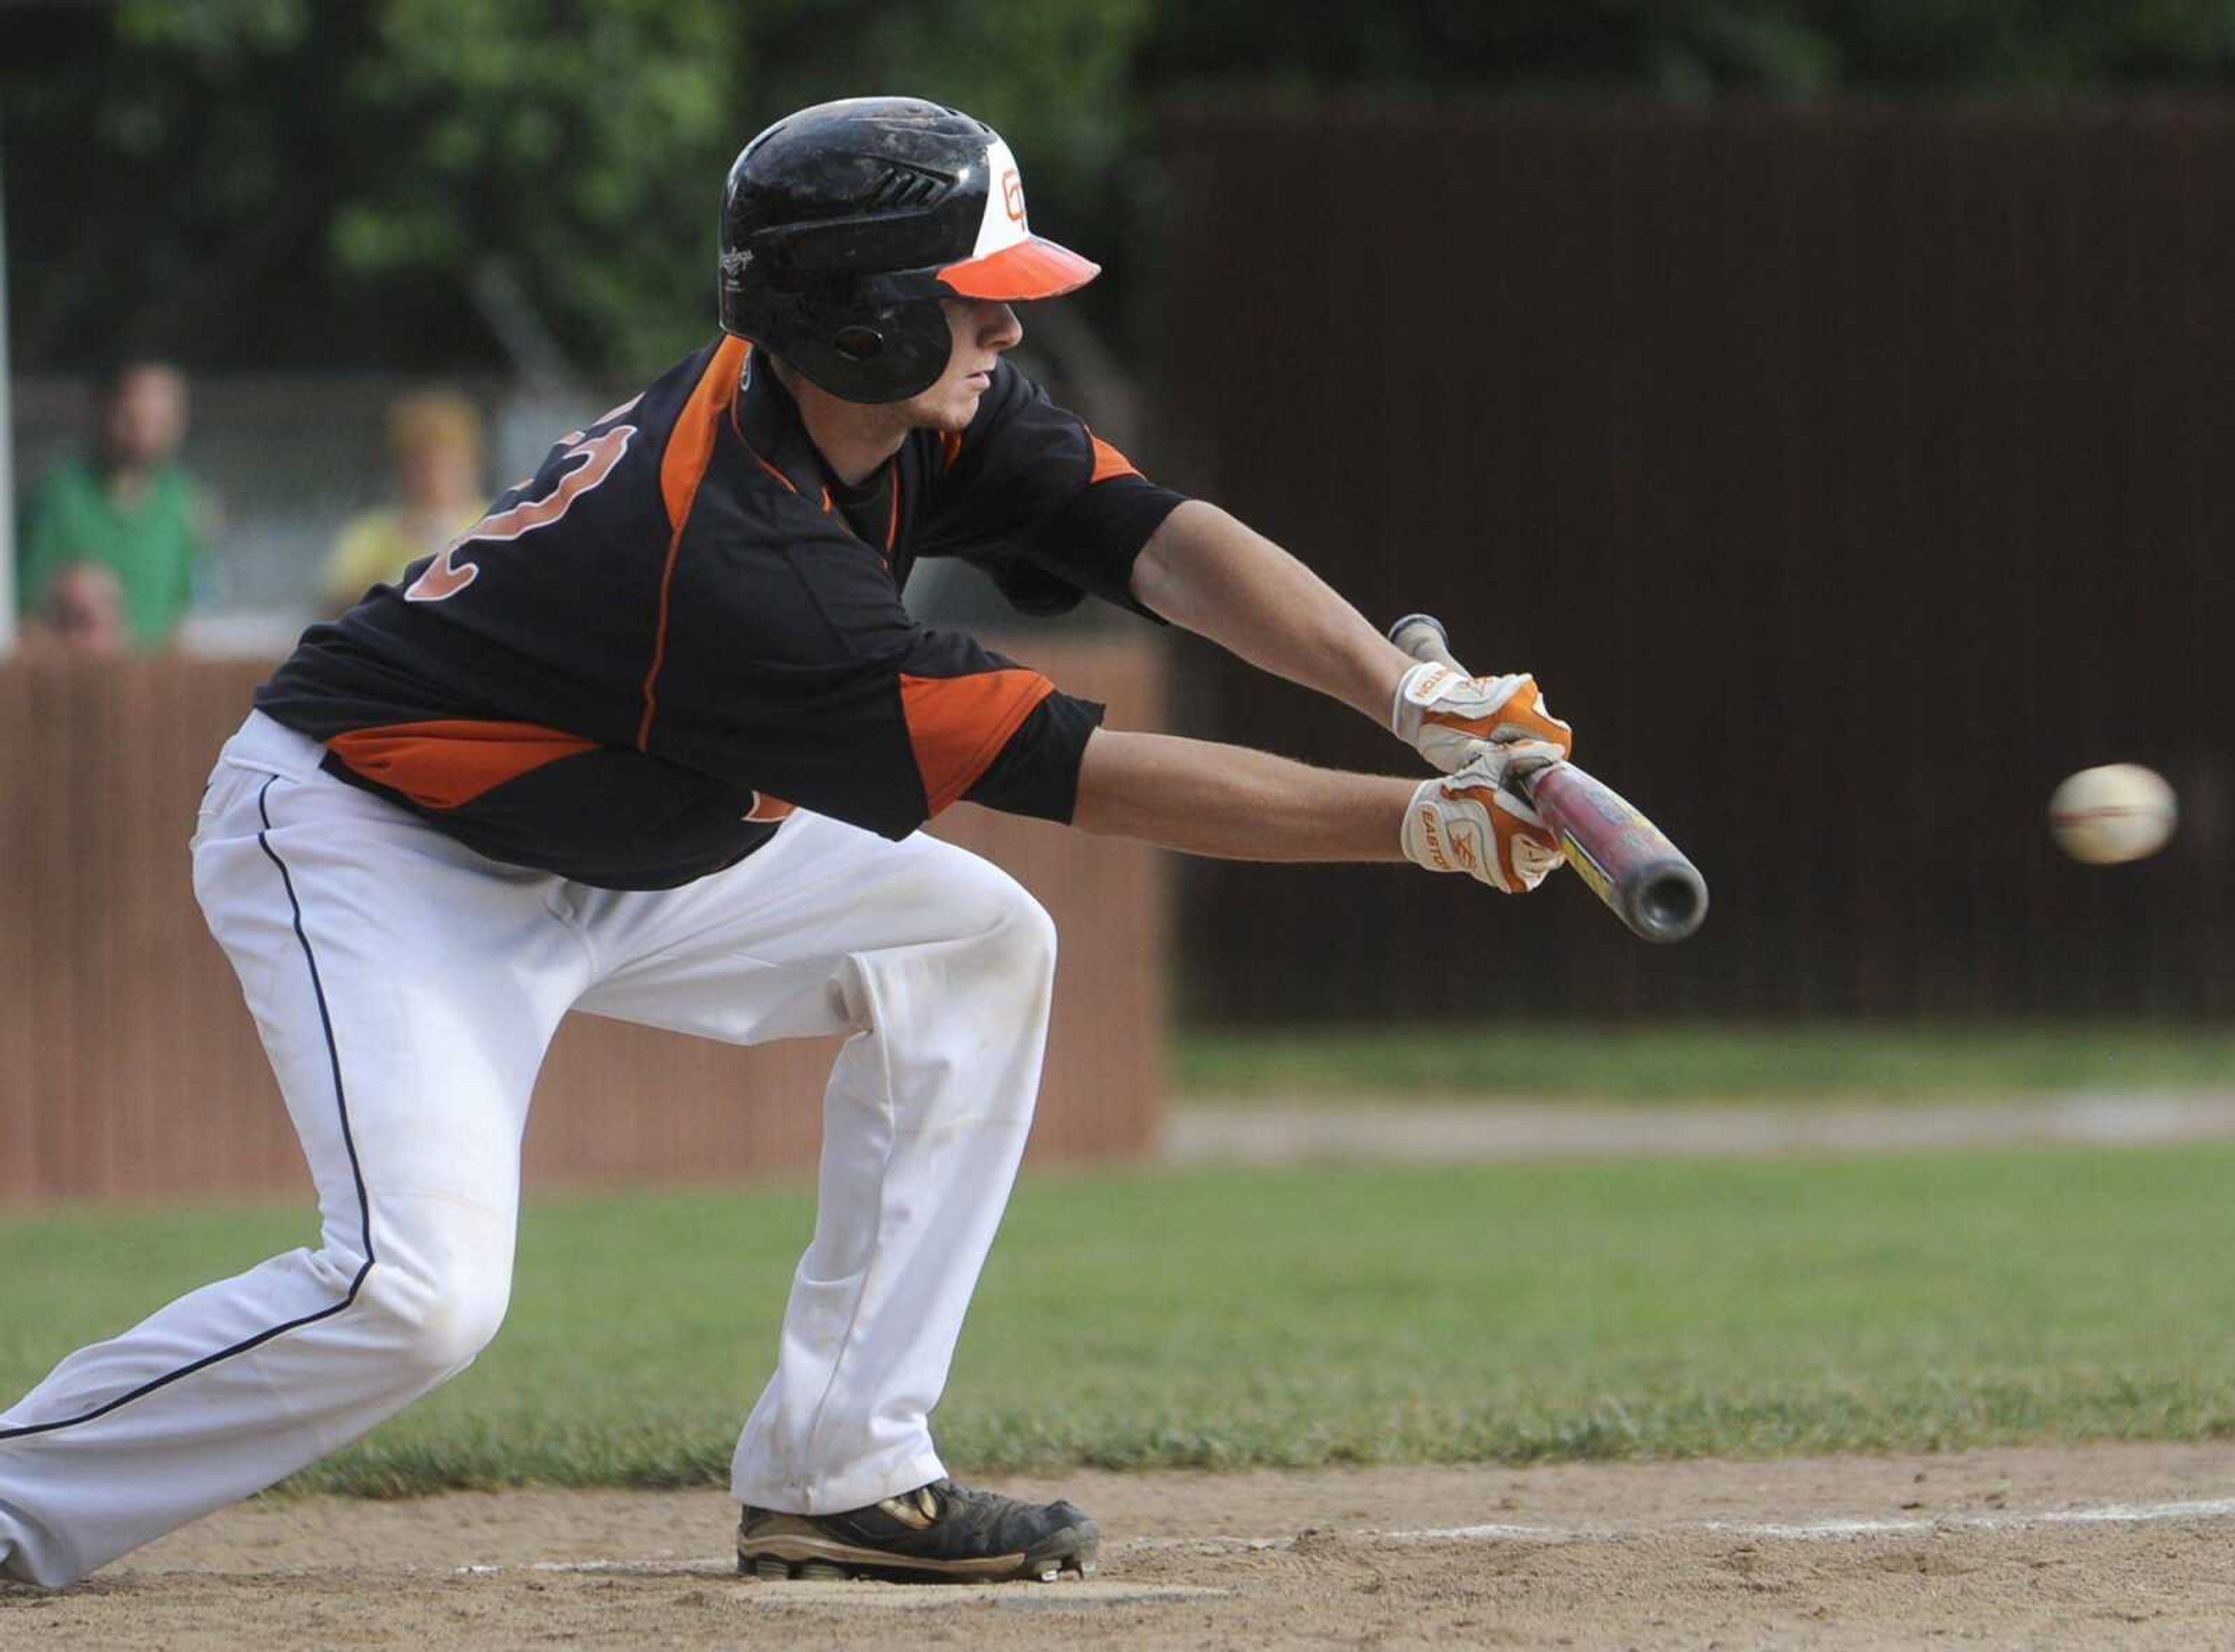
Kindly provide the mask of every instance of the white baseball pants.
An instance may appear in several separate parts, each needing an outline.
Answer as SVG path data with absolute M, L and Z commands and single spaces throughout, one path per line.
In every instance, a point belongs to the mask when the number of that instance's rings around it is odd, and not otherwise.
M 740 865 L 671 892 L 609 892 L 491 862 L 318 768 L 321 747 L 257 713 L 225 747 L 203 802 L 193 843 L 194 889 L 252 1010 L 318 1190 L 321 1242 L 184 1296 L 118 1337 L 71 1354 L 0 1420 L 0 1575 L 57 1586 L 331 1452 L 465 1367 L 496 1333 L 508 1303 L 516 1227 L 520 1146 L 538 1064 L 570 1007 L 738 1043 L 847 1032 L 826 1095 L 816 1229 L 793 1281 L 775 1375 L 746 1422 L 734 1458 L 734 1494 L 755 1505 L 809 1514 L 860 1507 L 942 1475 L 927 1426 L 1025 1145 L 1041 1065 L 1056 942 L 1048 916 L 1018 884 L 980 858 L 921 834 L 896 844 L 828 818 L 797 814 Z

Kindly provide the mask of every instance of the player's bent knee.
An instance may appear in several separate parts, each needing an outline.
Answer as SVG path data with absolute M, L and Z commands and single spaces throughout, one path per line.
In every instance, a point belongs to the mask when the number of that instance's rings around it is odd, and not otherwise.
M 1054 922 L 1043 906 L 1020 885 L 1012 882 L 1007 886 L 1010 893 L 993 936 L 1006 960 L 1020 975 L 1042 983 L 1052 980 L 1059 941 Z
M 1037 900 L 1015 882 L 1004 877 L 990 892 L 990 905 L 980 908 L 977 916 L 983 924 L 967 941 L 972 967 L 951 975 L 948 985 L 955 993 L 1029 1013 L 1035 1005 L 1044 1016 L 1051 1000 L 1058 943 L 1056 928 L 1051 917 Z
M 436 1276 L 377 1262 L 364 1277 L 357 1307 L 378 1323 L 382 1338 L 401 1366 L 421 1374 L 444 1374 L 470 1362 L 497 1335 L 509 1304 L 509 1267 L 492 1268 L 479 1263 L 454 1265 Z

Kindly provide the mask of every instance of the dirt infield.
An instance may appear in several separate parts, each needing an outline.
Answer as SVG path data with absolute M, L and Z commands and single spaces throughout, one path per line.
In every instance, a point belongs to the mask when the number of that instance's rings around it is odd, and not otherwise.
M 2235 1446 L 2048 1447 L 1916 1458 L 1234 1474 L 1080 1474 L 1017 1491 L 1068 1491 L 1099 1516 L 1105 1535 L 1102 1573 L 1091 1583 L 965 1590 L 748 1582 L 723 1556 L 732 1513 L 722 1494 L 528 1491 L 380 1504 L 319 1500 L 259 1504 L 222 1513 L 60 1595 L 0 1585 L 0 1647 L 29 1648 L 401 1645 L 433 1652 L 553 1642 L 619 1646 L 854 1645 L 889 1636 L 991 1649 L 1072 1643 L 1252 1648 L 1340 1642 L 1381 1646 L 1853 1648 L 1963 1641 L 2048 1648 L 2173 1647 L 2224 1642 L 2235 1627 Z

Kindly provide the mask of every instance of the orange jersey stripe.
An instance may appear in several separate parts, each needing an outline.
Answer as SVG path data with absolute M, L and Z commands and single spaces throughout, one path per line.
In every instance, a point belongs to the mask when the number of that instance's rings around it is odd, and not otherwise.
M 954 677 L 900 676 L 904 714 L 931 816 L 942 812 L 973 784 L 1035 707 L 1054 690 L 1052 683 L 1039 673 L 1021 667 Z
M 646 749 L 656 711 L 656 685 L 662 666 L 669 620 L 671 586 L 679 547 L 695 498 L 711 460 L 718 422 L 734 398 L 748 347 L 743 339 L 726 337 L 710 362 L 670 433 L 660 470 L 661 489 L 672 532 L 659 585 L 654 645 L 642 689 L 644 705 L 636 743 L 639 750 Z
M 598 743 L 532 724 L 464 719 L 437 719 L 357 730 L 328 740 L 327 748 L 357 774 L 402 795 L 424 808 L 446 810 L 468 803 L 499 785 L 560 759 L 594 749 Z
M 1090 477 L 1090 486 L 1119 475 L 1138 475 L 1138 470 L 1122 452 L 1089 431 L 1095 464 Z

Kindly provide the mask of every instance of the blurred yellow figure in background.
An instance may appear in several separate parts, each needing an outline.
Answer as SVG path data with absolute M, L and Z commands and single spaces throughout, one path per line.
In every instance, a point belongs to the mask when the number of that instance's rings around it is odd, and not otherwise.
M 435 390 L 399 396 L 389 407 L 387 421 L 397 503 L 353 517 L 338 534 L 322 581 L 323 605 L 331 613 L 346 610 L 376 584 L 396 584 L 410 564 L 442 547 L 480 516 L 486 502 L 482 482 L 483 442 L 482 419 L 470 400 L 456 391 Z

